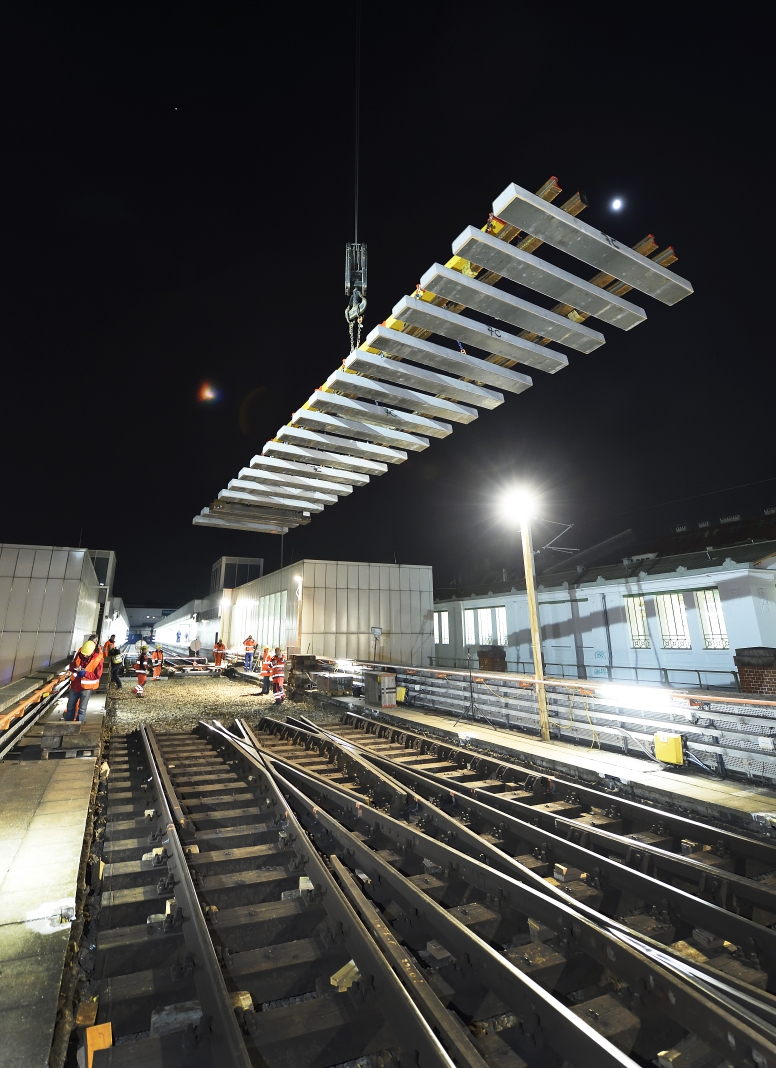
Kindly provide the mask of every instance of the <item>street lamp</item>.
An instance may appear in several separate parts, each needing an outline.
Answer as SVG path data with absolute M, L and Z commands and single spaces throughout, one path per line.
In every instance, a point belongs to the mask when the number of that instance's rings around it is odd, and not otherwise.
M 549 719 L 543 669 L 541 638 L 535 584 L 535 575 L 530 520 L 535 511 L 536 496 L 528 488 L 516 488 L 505 494 L 502 503 L 502 511 L 505 517 L 520 524 L 527 597 L 529 613 L 536 690 L 540 724 L 541 736 L 544 741 L 550 741 Z

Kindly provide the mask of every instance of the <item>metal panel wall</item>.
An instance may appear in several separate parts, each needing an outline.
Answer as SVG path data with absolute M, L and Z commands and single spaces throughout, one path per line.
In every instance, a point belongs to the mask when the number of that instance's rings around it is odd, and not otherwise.
M 249 631 L 261 643 L 273 644 L 275 631 L 260 621 L 259 605 L 272 603 L 271 616 L 285 621 L 285 632 L 280 634 L 279 642 L 286 649 L 297 648 L 297 590 L 301 576 L 302 616 L 301 652 L 342 659 L 371 659 L 376 652 L 371 627 L 381 627 L 383 632 L 377 643 L 377 658 L 386 662 L 400 660 L 408 664 L 427 665 L 433 653 L 432 570 L 426 566 L 307 560 L 299 562 L 237 588 L 233 593 L 233 606 L 230 630 L 225 639 L 231 648 L 238 649 Z M 275 595 L 284 597 L 283 605 L 270 599 Z M 253 629 L 247 624 L 254 619 Z
M 99 610 L 99 584 L 87 550 L 0 544 L 0 685 L 42 669 L 67 657 L 96 626 Z

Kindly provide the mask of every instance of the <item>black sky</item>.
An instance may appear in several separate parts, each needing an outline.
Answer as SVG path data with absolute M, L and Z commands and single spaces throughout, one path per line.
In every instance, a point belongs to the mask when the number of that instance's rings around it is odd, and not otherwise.
M 206 591 L 210 563 L 223 553 L 264 556 L 270 569 L 279 563 L 280 538 L 192 528 L 191 521 L 347 354 L 342 273 L 345 242 L 352 239 L 354 5 L 179 4 L 29 5 L 6 8 L 3 28 L 2 371 L 0 415 L 4 462 L 2 541 L 114 548 L 119 556 L 117 592 L 129 601 L 182 601 Z M 492 201 L 511 180 L 534 190 L 556 174 L 566 197 L 581 188 L 591 201 L 582 218 L 631 244 L 650 232 L 678 251 L 676 269 L 697 291 L 672 309 L 633 293 L 650 318 L 630 334 L 605 327 L 607 346 L 589 356 L 570 353 L 570 367 L 553 377 L 535 371 L 533 388 L 357 492 L 285 538 L 285 556 L 433 563 L 440 580 L 473 559 L 514 564 L 515 539 L 492 520 L 492 499 L 512 478 L 528 478 L 543 490 L 547 516 L 578 524 L 568 543 L 583 546 L 633 525 L 645 543 L 678 522 L 776 504 L 776 482 L 696 497 L 773 476 L 770 270 L 773 252 L 767 35 L 752 6 L 645 5 L 365 4 L 362 11 L 361 235 L 370 253 L 368 328 L 381 321 L 467 224 L 483 225 Z M 204 380 L 221 391 L 214 405 L 196 400 Z M 616 218 L 607 207 L 615 193 L 627 202 Z

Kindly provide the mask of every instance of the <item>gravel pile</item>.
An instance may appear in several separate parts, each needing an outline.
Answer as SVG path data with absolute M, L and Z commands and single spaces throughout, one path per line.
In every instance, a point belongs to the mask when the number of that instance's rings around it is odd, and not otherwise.
M 147 724 L 162 732 L 186 731 L 194 728 L 199 720 L 219 719 L 227 728 L 238 715 L 250 724 L 256 724 L 262 716 L 269 714 L 284 719 L 286 714 L 297 715 L 302 714 L 319 723 L 336 721 L 330 712 L 323 712 L 309 701 L 292 702 L 287 699 L 279 708 L 274 705 L 272 695 L 262 696 L 256 683 L 216 676 L 190 680 L 178 677 L 147 682 L 143 699 L 136 697 L 132 691 L 134 677 L 122 679 L 122 690 L 112 685 L 106 702 L 109 729 L 115 733 L 127 734 Z

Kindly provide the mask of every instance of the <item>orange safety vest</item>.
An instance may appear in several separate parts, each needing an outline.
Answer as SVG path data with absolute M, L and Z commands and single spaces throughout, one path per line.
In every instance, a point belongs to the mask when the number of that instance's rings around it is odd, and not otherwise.
M 271 675 L 273 682 L 277 679 L 283 680 L 285 676 L 284 666 L 286 661 L 284 656 L 281 654 L 279 655 L 274 655 L 271 659 Z
M 115 645 L 116 644 L 109 639 L 103 644 L 103 654 L 106 659 L 109 658 Z
M 163 650 L 154 650 L 151 655 L 151 660 L 157 663 L 161 666 L 163 662 L 164 656 Z
M 87 673 L 79 679 L 73 670 L 70 677 L 73 681 L 73 689 L 90 690 L 95 690 L 99 688 L 103 664 L 103 655 L 101 650 L 97 647 L 87 662 L 79 651 L 74 659 L 78 666 L 77 670 L 82 667 Z M 88 678 L 89 674 L 93 677 Z
M 269 677 L 271 674 L 272 654 L 268 651 L 266 655 L 262 656 L 260 676 Z
M 246 639 L 243 644 L 247 652 L 253 651 L 257 645 L 256 641 L 252 639 Z

